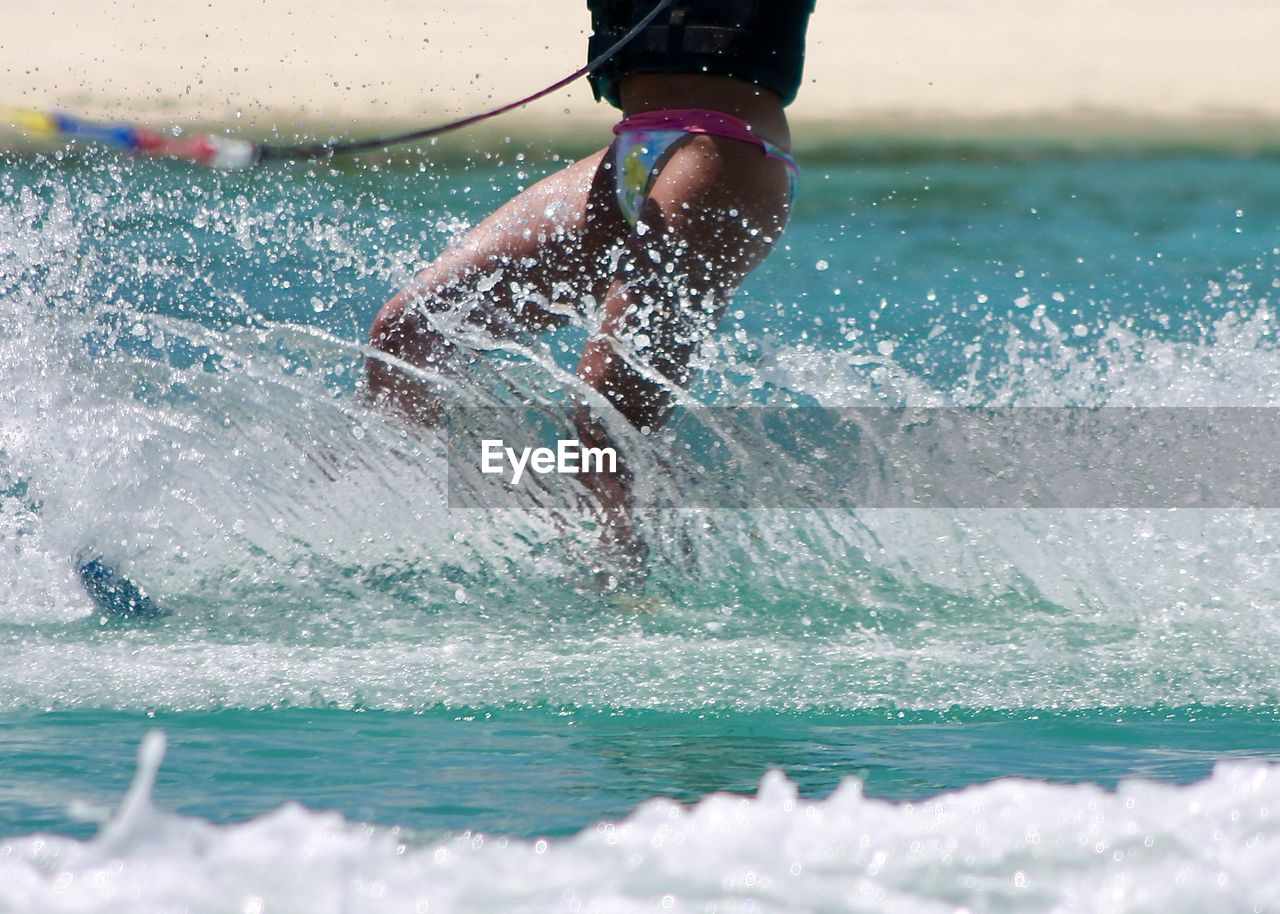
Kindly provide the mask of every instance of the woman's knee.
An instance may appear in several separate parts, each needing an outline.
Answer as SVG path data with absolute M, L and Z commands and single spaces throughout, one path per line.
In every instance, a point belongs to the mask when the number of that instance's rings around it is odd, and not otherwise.
M 376 348 L 420 366 L 438 344 L 439 332 L 431 326 L 431 317 L 456 312 L 466 306 L 455 267 L 442 258 L 418 274 L 412 282 L 393 297 L 379 310 L 370 329 L 370 344 Z
M 428 325 L 424 314 L 416 301 L 401 293 L 386 303 L 377 314 L 371 327 L 369 337 L 370 345 L 379 350 L 409 363 L 420 366 L 426 364 L 439 346 L 438 333 Z

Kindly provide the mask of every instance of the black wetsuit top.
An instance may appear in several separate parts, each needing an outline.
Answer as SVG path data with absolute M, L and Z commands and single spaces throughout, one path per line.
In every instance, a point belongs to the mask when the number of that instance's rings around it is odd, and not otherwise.
M 619 107 L 618 84 L 623 76 L 637 73 L 706 74 L 736 77 L 775 91 L 786 105 L 794 99 L 802 78 L 806 28 L 816 0 L 677 0 L 610 61 L 589 76 L 595 95 Z M 658 0 L 588 0 L 593 29 L 588 51 L 589 60 L 604 52 L 654 8 Z

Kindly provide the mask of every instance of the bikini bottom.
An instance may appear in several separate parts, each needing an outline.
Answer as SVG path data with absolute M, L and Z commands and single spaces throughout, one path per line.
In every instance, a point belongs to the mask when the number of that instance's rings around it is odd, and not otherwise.
M 653 111 L 630 115 L 612 128 L 617 138 L 613 147 L 616 198 L 622 214 L 633 227 L 637 224 L 642 204 L 675 144 L 689 136 L 709 134 L 756 145 L 764 156 L 781 162 L 788 168 L 791 196 L 794 201 L 799 170 L 795 161 L 788 153 L 753 133 L 746 121 L 721 112 L 696 108 Z

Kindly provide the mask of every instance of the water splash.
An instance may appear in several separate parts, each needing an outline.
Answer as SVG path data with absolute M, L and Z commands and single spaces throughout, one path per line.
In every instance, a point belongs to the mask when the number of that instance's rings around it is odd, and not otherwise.
M 571 501 L 543 501 L 484 516 L 447 510 L 444 454 L 439 442 L 366 405 L 358 392 L 363 317 L 333 299 L 361 300 L 368 283 L 395 285 L 434 234 L 382 225 L 392 207 L 363 188 L 354 207 L 320 179 L 312 193 L 281 181 L 247 186 L 221 176 L 130 194 L 124 165 L 82 171 L 49 168 L 28 185 L 0 181 L 0 488 L 0 694 L 5 707 L 325 704 L 387 708 L 514 703 L 623 707 L 1020 707 L 1028 704 L 1255 703 L 1280 699 L 1272 658 L 1280 647 L 1273 512 L 836 511 L 709 511 L 693 507 L 696 482 L 652 493 L 645 514 L 652 559 L 646 604 L 620 605 L 581 586 L 596 544 L 589 515 Z M 975 346 L 964 373 L 944 387 L 889 341 L 806 344 L 785 340 L 736 354 L 732 335 L 706 356 L 700 396 L 715 404 L 1273 405 L 1280 370 L 1266 285 L 1243 276 L 1223 282 L 1205 333 L 1174 335 L 1117 324 L 1083 337 L 1065 331 L 1035 302 L 973 341 L 925 332 L 936 346 Z M 540 403 L 570 382 L 556 340 L 495 351 L 492 367 L 449 382 L 477 403 Z M 103 630 L 75 575 L 75 555 L 93 547 L 175 614 L 150 631 Z M 325 290 L 321 316 L 304 323 L 317 290 Z M 782 477 L 798 463 L 783 451 L 775 462 Z

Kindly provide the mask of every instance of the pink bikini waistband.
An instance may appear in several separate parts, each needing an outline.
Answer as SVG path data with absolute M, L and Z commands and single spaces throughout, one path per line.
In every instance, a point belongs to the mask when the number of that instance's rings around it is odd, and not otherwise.
M 768 155 L 791 163 L 791 157 L 775 145 L 756 135 L 745 120 L 725 113 L 708 109 L 691 108 L 658 110 L 630 115 L 615 125 L 612 131 L 617 135 L 631 131 L 679 130 L 686 133 L 714 135 L 755 145 Z

